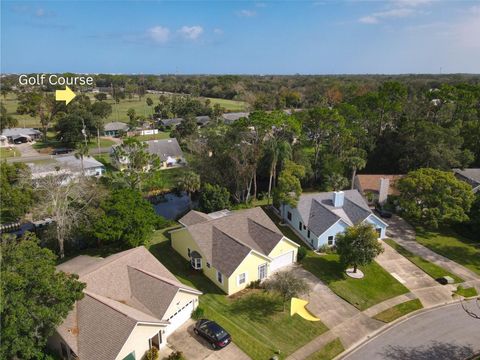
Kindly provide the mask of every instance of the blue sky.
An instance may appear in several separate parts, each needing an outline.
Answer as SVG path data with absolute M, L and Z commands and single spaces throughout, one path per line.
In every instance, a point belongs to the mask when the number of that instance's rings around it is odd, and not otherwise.
M 1 69 L 2 73 L 43 72 L 171 73 L 188 74 L 196 73 L 263 74 L 416 73 L 460 72 L 480 73 L 480 1 L 391 0 L 387 1 L 265 1 L 261 2 L 231 1 L 50 1 L 35 2 L 2 0 L 1 5 Z

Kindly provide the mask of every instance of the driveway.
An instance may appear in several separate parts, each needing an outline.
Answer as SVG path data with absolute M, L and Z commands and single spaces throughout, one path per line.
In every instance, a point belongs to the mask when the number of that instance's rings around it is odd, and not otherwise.
M 387 229 L 387 236 L 391 238 L 396 242 L 411 252 L 431 262 L 436 264 L 468 281 L 480 280 L 480 277 L 468 269 L 457 263 L 436 253 L 424 246 L 418 243 L 415 238 L 415 232 L 414 228 L 401 218 L 395 215 L 390 219 L 386 219 L 389 226 Z
M 463 360 L 476 353 L 480 352 L 480 320 L 472 318 L 465 313 L 458 302 L 430 310 L 422 313 L 397 324 L 380 334 L 351 353 L 342 358 L 346 360 L 426 360 Z M 475 306 L 470 301 L 469 306 Z
M 419 268 L 392 248 L 388 244 L 384 244 L 384 252 L 375 259 L 381 266 L 420 299 L 424 307 L 429 307 L 450 302 L 452 301 L 452 290 L 451 286 L 444 286 L 440 285 L 433 279 Z
M 176 350 L 181 351 L 188 360 L 222 360 L 226 359 L 231 360 L 249 360 L 249 357 L 233 343 L 220 350 L 215 351 L 211 349 L 210 345 L 202 338 L 194 334 L 193 330 L 195 322 L 190 320 L 167 338 L 170 346 Z
M 30 143 L 25 143 L 21 144 L 15 145 L 16 149 L 20 151 L 22 157 L 32 157 L 41 156 L 41 154 L 33 148 L 32 144 Z

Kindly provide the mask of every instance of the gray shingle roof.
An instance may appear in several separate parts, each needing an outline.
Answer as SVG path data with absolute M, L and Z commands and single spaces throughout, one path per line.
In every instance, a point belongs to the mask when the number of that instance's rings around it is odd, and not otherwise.
M 188 213 L 178 220 L 181 224 L 185 226 L 189 226 L 192 225 L 211 220 L 211 219 L 208 215 L 198 211 L 192 210 L 188 212 Z
M 79 275 L 79 280 L 86 283 L 85 297 L 76 303 L 75 308 L 69 314 L 63 323 L 57 328 L 58 332 L 73 350 L 78 349 L 77 355 L 83 359 L 114 359 L 120 350 L 131 331 L 138 321 L 144 321 L 167 325 L 164 315 L 179 290 L 200 294 L 200 292 L 181 283 L 143 246 L 112 255 L 104 259 L 81 256 L 75 258 L 57 266 L 58 270 Z
M 226 124 L 230 124 L 241 118 L 247 117 L 248 118 L 250 113 L 248 112 L 232 112 L 230 113 L 224 113 L 222 116 L 223 119 Z
M 3 130 L 2 135 L 5 136 L 9 137 L 20 136 L 24 135 L 31 136 L 41 135 L 41 131 L 31 128 L 9 128 Z
M 454 169 L 454 172 L 461 176 L 462 177 L 469 180 L 469 182 L 473 185 L 480 185 L 480 168 L 468 168 L 464 169 Z
M 283 235 L 276 226 L 260 207 L 255 208 L 230 212 L 221 217 L 215 218 L 205 219 L 206 214 L 197 212 L 195 215 L 189 213 L 181 220 L 185 225 L 194 240 L 197 244 L 203 256 L 216 268 L 225 276 L 230 276 L 252 249 L 267 257 L 273 249 L 282 239 Z M 189 224 L 182 220 L 194 218 L 202 221 L 194 221 Z M 198 214 L 202 214 L 202 217 L 197 218 Z
M 344 205 L 340 208 L 333 207 L 333 192 L 302 194 L 298 202 L 297 209 L 303 221 L 314 234 L 320 235 L 331 226 L 341 219 L 349 225 L 356 224 L 366 219 L 372 212 L 363 198 L 357 190 L 346 190 L 344 193 Z
M 126 131 L 130 128 L 129 127 L 126 123 L 120 122 L 109 122 L 104 125 L 104 131 L 117 131 L 121 130 Z
M 82 160 L 72 155 L 69 155 L 67 156 L 56 157 L 56 160 L 60 163 L 65 167 L 67 167 L 73 170 L 81 170 L 82 164 Z M 94 158 L 90 156 L 86 156 L 83 160 L 83 165 L 85 169 L 104 167 L 102 163 L 98 161 Z
M 148 153 L 158 155 L 162 161 L 166 161 L 169 156 L 174 158 L 179 157 L 183 157 L 183 153 L 177 141 L 174 137 L 169 139 L 157 140 L 146 141 L 148 148 Z

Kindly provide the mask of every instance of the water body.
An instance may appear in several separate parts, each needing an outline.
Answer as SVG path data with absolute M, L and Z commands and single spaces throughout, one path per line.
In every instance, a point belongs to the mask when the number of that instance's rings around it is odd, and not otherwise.
M 190 209 L 192 208 L 192 204 L 190 199 L 186 193 L 184 192 L 179 194 L 171 193 L 164 194 L 160 200 L 153 204 L 154 209 L 157 214 L 166 218 L 170 220 L 175 220 L 186 213 Z

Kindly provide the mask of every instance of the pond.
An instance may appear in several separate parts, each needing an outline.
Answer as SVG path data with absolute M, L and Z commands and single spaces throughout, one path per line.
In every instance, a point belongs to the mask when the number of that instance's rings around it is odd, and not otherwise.
M 168 193 L 161 195 L 154 199 L 151 199 L 152 204 L 157 214 L 166 218 L 170 220 L 175 220 L 186 213 L 192 206 L 191 200 L 185 192 L 179 194 L 173 193 Z

